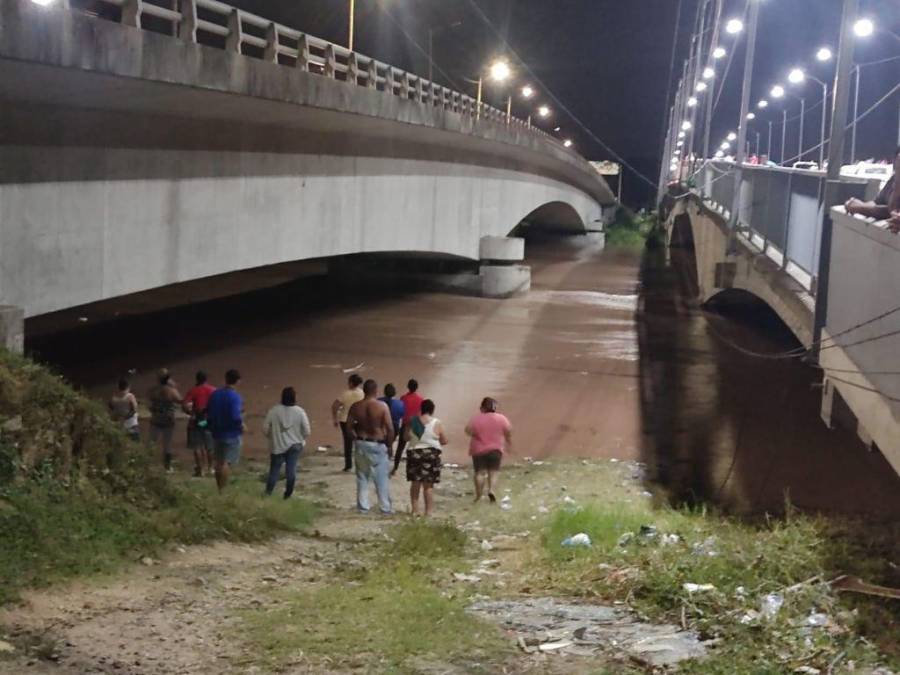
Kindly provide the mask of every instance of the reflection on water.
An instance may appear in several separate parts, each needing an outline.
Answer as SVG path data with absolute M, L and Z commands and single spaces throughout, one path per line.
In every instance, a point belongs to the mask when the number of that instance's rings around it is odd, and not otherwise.
M 433 398 L 451 439 L 447 460 L 463 460 L 467 450 L 462 429 L 483 395 L 495 396 L 514 423 L 516 454 L 535 458 L 559 455 L 642 459 L 658 487 L 676 500 L 713 500 L 736 509 L 780 509 L 786 492 L 801 507 L 900 513 L 900 482 L 879 456 L 866 452 L 850 433 L 826 430 L 819 420 L 815 371 L 799 363 L 763 363 L 745 358 L 716 340 L 709 327 L 755 349 L 780 350 L 793 339 L 770 315 L 744 307 L 728 316 L 702 314 L 686 302 L 678 266 L 668 263 L 663 252 L 602 251 L 593 238 L 528 236 L 527 255 L 533 274 L 533 291 L 525 296 L 503 301 L 429 293 L 409 294 L 371 282 L 350 297 L 331 286 L 327 278 L 307 279 L 240 296 L 41 338 L 28 345 L 93 394 L 104 397 L 118 376 L 130 372 L 139 396 L 149 388 L 154 369 L 166 365 L 184 389 L 197 368 L 208 370 L 216 381 L 228 367 L 241 369 L 248 416 L 247 451 L 264 457 L 266 445 L 258 427 L 283 386 L 293 385 L 315 428 L 311 445 L 338 444 L 328 409 L 351 368 L 400 389 L 409 377 L 417 377 L 426 396 Z

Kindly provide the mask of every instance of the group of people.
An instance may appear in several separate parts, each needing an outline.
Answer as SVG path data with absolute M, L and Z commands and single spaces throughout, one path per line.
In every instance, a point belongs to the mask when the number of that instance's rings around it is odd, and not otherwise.
M 431 515 L 434 508 L 433 487 L 440 482 L 443 449 L 450 443 L 443 424 L 435 415 L 435 402 L 420 395 L 418 381 L 409 379 L 406 393 L 398 398 L 394 384 L 386 384 L 380 398 L 376 381 L 351 374 L 346 388 L 331 405 L 333 424 L 341 430 L 345 472 L 356 471 L 358 511 L 369 512 L 369 484 L 374 482 L 381 513 L 393 513 L 389 480 L 397 473 L 405 450 L 412 515 Z M 245 427 L 243 401 L 237 390 L 242 376 L 236 369 L 227 370 L 222 388 L 211 385 L 204 370 L 196 373 L 194 385 L 183 397 L 167 369 L 161 369 L 149 393 L 149 440 L 160 447 L 165 468 L 171 472 L 176 415 L 178 408 L 188 415 L 187 444 L 194 457 L 194 476 L 214 473 L 219 491 L 227 486 L 231 468 L 239 462 Z M 312 431 L 308 415 L 298 404 L 294 387 L 283 388 L 280 401 L 267 412 L 262 429 L 269 443 L 270 463 L 265 492 L 271 496 L 285 468 L 285 499 L 292 497 L 296 483 L 298 462 Z M 487 396 L 465 428 L 474 470 L 475 502 L 485 497 L 495 503 L 502 456 L 511 448 L 512 430 L 509 420 L 499 412 L 497 400 Z M 138 403 L 128 381 L 122 379 L 109 402 L 110 416 L 134 439 L 139 441 Z
M 406 455 L 406 477 L 410 485 L 411 514 L 431 516 L 434 506 L 433 487 L 440 482 L 443 449 L 450 443 L 443 424 L 435 414 L 436 402 L 419 394 L 419 383 L 414 379 L 408 380 L 406 393 L 398 398 L 395 386 L 390 383 L 385 385 L 382 396 L 378 398 L 378 385 L 374 379 L 363 381 L 359 375 L 353 374 L 348 378 L 347 387 L 333 402 L 331 409 L 334 426 L 341 430 L 343 444 L 345 473 L 355 469 L 357 484 L 357 508 L 362 512 L 370 511 L 369 486 L 374 481 L 380 511 L 387 515 L 393 511 L 390 493 L 390 480 L 398 471 L 405 449 Z M 473 459 L 476 503 L 486 494 L 491 502 L 496 502 L 495 492 L 503 453 L 511 448 L 512 428 L 508 419 L 498 411 L 498 401 L 488 397 L 481 402 L 480 410 L 464 428 L 470 439 L 469 453 Z

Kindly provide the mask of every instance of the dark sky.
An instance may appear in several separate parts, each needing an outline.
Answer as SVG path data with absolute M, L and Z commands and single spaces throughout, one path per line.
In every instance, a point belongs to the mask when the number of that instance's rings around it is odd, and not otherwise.
M 547 88 L 589 130 L 654 181 L 657 177 L 663 116 L 667 110 L 666 95 L 675 18 L 680 0 L 357 0 L 356 50 L 415 72 L 427 74 L 428 27 L 434 27 L 435 80 L 475 91 L 467 81 L 495 56 L 509 54 L 518 85 L 527 82 L 540 90 L 540 102 L 547 101 L 555 110 L 554 122 L 588 159 L 610 158 L 607 152 L 546 94 Z M 754 78 L 754 101 L 758 99 L 794 65 L 810 66 L 822 80 L 831 81 L 834 72 L 817 64 L 812 55 L 820 45 L 837 45 L 841 0 L 765 0 L 762 10 Z M 337 43 L 346 44 L 349 0 L 233 0 L 229 3 Z M 888 156 L 897 143 L 899 94 L 860 124 L 858 146 L 860 156 Z M 744 42 L 740 40 L 714 119 L 712 138 L 717 142 L 737 124 Z M 860 110 L 864 110 L 900 80 L 900 61 L 866 68 L 862 83 Z M 900 38 L 877 33 L 856 46 L 856 61 L 867 62 L 900 54 Z M 862 13 L 875 18 L 878 24 L 900 34 L 900 0 L 860 0 Z M 682 0 L 676 63 L 677 78 L 686 53 L 699 0 Z M 636 177 L 626 174 L 626 202 L 649 195 Z M 742 15 L 747 0 L 725 0 L 724 17 Z M 818 113 L 809 113 L 807 146 L 815 142 Z M 812 105 L 820 91 L 811 84 L 803 89 Z M 485 94 L 499 105 L 506 97 L 502 90 Z M 504 48 L 504 38 L 525 64 L 518 64 Z M 528 110 L 523 104 L 515 112 L 524 117 Z M 726 47 L 734 40 L 726 35 L 721 41 Z M 799 103 L 791 102 L 791 113 L 799 111 Z M 796 145 L 796 127 L 788 130 Z

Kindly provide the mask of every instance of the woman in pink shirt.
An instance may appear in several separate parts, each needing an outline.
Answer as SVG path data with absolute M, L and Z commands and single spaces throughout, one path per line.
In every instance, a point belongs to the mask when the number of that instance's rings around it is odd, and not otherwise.
M 503 453 L 511 448 L 511 425 L 508 419 L 497 411 L 498 404 L 495 399 L 486 396 L 481 403 L 480 412 L 471 419 L 465 429 L 466 434 L 471 437 L 469 453 L 473 460 L 475 489 L 475 502 L 479 501 L 484 492 L 485 480 L 487 481 L 487 493 L 491 503 L 496 502 L 495 492 L 498 482 L 498 474 Z

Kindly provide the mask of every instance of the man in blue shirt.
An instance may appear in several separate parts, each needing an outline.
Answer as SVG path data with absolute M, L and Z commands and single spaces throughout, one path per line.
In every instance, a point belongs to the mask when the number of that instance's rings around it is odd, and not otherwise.
M 242 418 L 243 402 L 236 388 L 241 379 L 238 370 L 232 369 L 226 372 L 225 377 L 226 386 L 218 389 L 211 394 L 207 406 L 208 425 L 213 438 L 215 461 L 215 476 L 220 493 L 227 484 L 231 466 L 237 464 L 239 460 L 244 426 Z
M 387 383 L 384 388 L 384 396 L 378 399 L 386 404 L 388 407 L 393 425 L 395 437 L 399 438 L 401 424 L 405 413 L 405 406 L 403 402 L 395 398 L 396 394 L 396 387 L 391 383 Z

